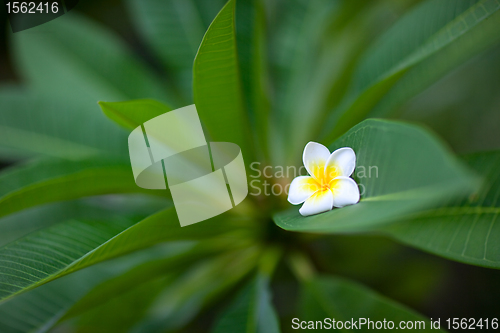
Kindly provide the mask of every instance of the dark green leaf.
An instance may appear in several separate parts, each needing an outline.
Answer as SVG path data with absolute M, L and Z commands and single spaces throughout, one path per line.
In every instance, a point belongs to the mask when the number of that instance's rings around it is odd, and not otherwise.
M 429 126 L 457 152 L 470 152 L 494 150 L 500 148 L 500 137 L 498 133 L 498 125 L 500 121 L 500 100 L 497 95 L 500 90 L 500 45 L 497 45 L 494 49 L 472 59 L 458 68 L 438 82 L 398 109 L 397 114 L 401 119 L 422 122 Z
M 276 333 L 280 332 L 279 322 L 277 316 L 270 299 L 269 283 L 268 278 L 261 275 L 258 275 L 237 295 L 233 302 L 217 322 L 212 333 L 229 333 L 233 332 L 250 333 Z
M 68 310 L 63 319 L 70 318 L 104 303 L 110 299 L 116 297 L 130 289 L 130 286 L 135 286 L 146 283 L 165 275 L 170 275 L 174 278 L 191 266 L 195 266 L 205 259 L 220 253 L 230 248 L 225 242 L 202 241 L 198 244 L 190 244 L 193 242 L 183 242 L 168 244 L 174 251 L 169 251 L 158 258 L 149 258 L 152 259 L 138 265 L 125 273 L 105 281 L 94 288 Z
M 149 281 L 148 283 L 131 286 L 115 297 L 108 299 L 106 303 L 102 304 L 91 309 L 73 320 L 76 323 L 75 328 L 75 333 L 85 333 L 89 332 L 98 333 L 117 333 L 128 332 L 132 330 L 134 325 L 147 313 L 148 309 L 164 288 L 170 284 L 172 279 L 170 275 L 166 275 Z M 60 326 L 64 327 L 64 323 Z
M 234 285 L 244 277 L 254 268 L 260 253 L 259 248 L 245 248 L 242 250 L 230 251 L 214 258 L 193 266 L 186 272 L 178 276 L 176 280 L 161 293 L 149 310 L 142 322 L 136 326 L 134 332 L 149 332 L 153 333 L 174 330 L 189 324 L 197 314 L 205 308 L 210 309 L 209 305 L 222 295 L 229 292 Z
M 426 325 L 420 326 L 419 332 L 444 332 L 436 329 L 431 329 L 429 320 L 404 306 L 384 297 L 365 287 L 344 279 L 329 277 L 318 277 L 306 282 L 305 282 L 301 305 L 302 309 L 302 313 L 301 320 L 310 321 L 322 321 L 326 318 L 330 318 L 336 321 L 350 322 L 355 321 L 361 318 L 369 319 L 374 322 L 381 321 L 393 321 L 395 330 L 401 322 L 412 322 L 412 325 Z M 358 322 L 358 329 L 361 331 L 368 331 L 368 325 L 360 326 Z M 344 327 L 341 331 L 350 331 Z M 355 330 L 352 326 L 351 330 Z

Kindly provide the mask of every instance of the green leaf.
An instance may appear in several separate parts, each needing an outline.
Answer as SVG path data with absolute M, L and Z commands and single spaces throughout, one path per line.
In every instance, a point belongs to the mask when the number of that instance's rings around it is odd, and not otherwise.
M 70 97 L 63 97 L 55 99 L 39 93 L 35 93 L 13 86 L 7 86 L 0 89 L 0 147 L 9 150 L 9 154 L 2 152 L 2 156 L 9 157 L 21 157 L 37 155 L 42 155 L 70 159 L 75 159 L 93 156 L 103 152 L 112 156 L 128 156 L 127 137 L 123 132 L 98 112 L 98 107 L 92 102 L 90 106 L 75 103 Z
M 254 247 L 228 252 L 193 266 L 187 271 L 179 275 L 173 283 L 164 290 L 151 307 L 142 322 L 136 325 L 134 332 L 157 332 L 174 331 L 192 322 L 196 315 L 204 310 L 210 310 L 210 305 L 230 292 L 232 288 L 254 268 L 260 253 L 260 249 Z
M 373 39 L 388 27 L 396 16 L 393 11 L 401 11 L 409 5 L 407 1 L 399 2 L 397 8 L 388 7 L 386 3 L 374 2 L 366 2 L 361 5 L 356 2 L 313 0 L 287 0 L 276 6 L 271 13 L 273 20 L 279 20 L 279 24 L 268 32 L 271 41 L 269 46 L 273 72 L 275 101 L 273 107 L 275 124 L 271 126 L 273 138 L 272 164 L 279 165 L 294 163 L 290 158 L 300 151 L 309 140 L 317 138 L 333 108 L 338 105 L 348 88 L 360 57 Z
M 122 332 L 131 327 L 138 322 L 147 314 L 152 303 L 168 288 L 190 267 L 202 265 L 205 259 L 220 252 L 223 248 L 216 243 L 209 241 L 195 245 L 191 242 L 172 243 L 174 251 L 152 258 L 148 258 L 148 262 L 138 265 L 125 273 L 107 280 L 95 287 L 68 310 L 61 319 L 62 324 L 69 319 L 76 318 L 72 321 L 78 321 L 80 327 L 83 331 L 91 325 L 93 331 L 114 332 Z M 139 312 L 137 309 L 139 302 L 140 306 Z M 162 245 L 160 249 L 166 246 Z
M 212 23 L 205 35 L 198 51 L 194 64 L 194 98 L 197 109 L 203 124 L 206 128 L 212 141 L 232 142 L 239 145 L 248 164 L 252 153 L 249 138 L 248 120 L 244 108 L 237 56 L 235 30 L 235 0 L 230 0 L 219 13 Z
M 143 262 L 125 273 L 103 282 L 98 285 L 82 298 L 67 311 L 62 320 L 65 320 L 80 314 L 88 310 L 105 303 L 110 299 L 114 298 L 127 291 L 132 286 L 137 286 L 151 281 L 165 275 L 170 275 L 175 278 L 190 267 L 195 266 L 204 260 L 221 252 L 233 248 L 227 244 L 210 240 L 206 240 L 193 245 L 192 242 L 181 242 L 168 244 L 167 248 L 168 252 L 150 259 L 146 262 Z
M 165 199 L 160 196 L 156 197 L 140 194 L 124 194 L 120 195 L 115 194 L 107 196 L 99 196 L 71 201 L 59 202 L 40 206 L 23 210 L 14 214 L 9 215 L 0 219 L 0 247 L 3 246 L 39 229 L 45 228 L 71 219 L 102 220 L 110 219 L 115 217 L 117 212 L 128 218 L 139 219 L 145 218 L 153 213 L 157 212 L 165 207 Z
M 482 187 L 474 194 L 466 199 L 450 201 L 448 205 L 425 212 L 415 218 L 402 223 L 398 223 L 383 229 L 398 240 L 426 251 L 460 262 L 492 268 L 500 269 L 500 246 L 498 242 L 500 235 L 500 226 L 497 222 L 500 211 L 500 151 L 485 153 L 478 153 L 466 156 L 465 159 L 472 168 L 484 177 Z
M 284 148 L 276 147 L 273 155 L 279 154 L 285 151 L 287 156 L 307 142 L 306 140 L 315 134 L 315 126 L 319 123 L 318 112 L 325 89 L 332 84 L 329 80 L 334 76 L 333 68 L 337 69 L 342 62 L 338 58 L 334 67 L 321 62 L 320 56 L 324 42 L 324 37 L 327 26 L 334 20 L 334 15 L 338 8 L 339 2 L 324 0 L 294 0 L 286 2 L 279 15 L 283 15 L 283 26 L 277 30 L 273 56 L 277 69 L 276 82 L 278 93 L 275 107 L 277 118 L 272 130 L 282 132 L 280 138 L 284 143 Z M 289 162 L 278 157 L 276 163 L 280 164 Z M 330 55 L 330 60 L 335 56 Z
M 0 275 L 0 300 L 8 299 L 16 295 L 68 274 L 97 263 L 154 245 L 161 242 L 174 240 L 179 241 L 184 240 L 201 239 L 219 235 L 228 228 L 228 222 L 215 219 L 184 228 L 180 227 L 174 208 L 170 208 L 151 216 L 135 224 L 127 220 L 118 220 L 103 222 L 90 221 L 90 222 L 73 220 L 36 232 L 25 237 L 0 249 L 0 264 L 2 268 Z
M 129 165 L 125 162 L 102 159 L 89 159 L 78 161 L 47 160 L 31 162 L 25 165 L 9 169 L 0 174 L 0 217 L 35 206 L 53 202 L 75 199 L 87 196 L 115 193 L 140 192 L 144 191 L 135 184 Z
M 55 20 L 22 32 L 12 35 L 15 59 L 21 74 L 36 90 L 54 97 L 69 97 L 73 99 L 73 103 L 83 103 L 88 107 L 95 107 L 95 103 L 99 100 L 107 100 L 111 101 L 142 98 L 173 99 L 172 95 L 167 98 L 165 88 L 156 77 L 129 52 L 123 43 L 105 29 L 71 11 Z
M 73 320 L 76 333 L 84 333 L 88 332 L 101 333 L 115 333 L 128 332 L 133 330 L 133 326 L 146 314 L 148 309 L 164 288 L 172 282 L 172 278 L 169 274 L 152 280 L 145 284 L 133 285 L 115 297 L 107 300 L 107 302 L 89 310 Z M 60 327 L 65 327 L 64 323 Z
M 229 307 L 222 315 L 217 322 L 212 332 L 215 333 L 241 332 L 250 333 L 276 333 L 280 332 L 279 321 L 276 312 L 273 307 L 270 296 L 269 285 L 268 278 L 258 274 L 236 297 L 233 302 Z
M 172 257 L 177 255 L 187 247 L 174 243 L 166 246 L 157 247 L 129 255 L 104 263 L 92 267 L 51 282 L 0 304 L 0 330 L 5 333 L 37 332 L 39 333 L 46 332 L 59 322 L 72 306 L 92 289 L 106 281 L 114 281 L 124 274 L 128 275 L 131 271 L 148 264 L 144 261 L 155 261 L 159 257 Z
M 12 242 L 30 233 L 42 228 L 66 221 L 72 217 L 84 215 L 90 211 L 92 216 L 93 210 L 90 206 L 78 201 L 71 201 L 67 202 L 60 202 L 41 206 L 30 209 L 23 210 L 15 214 L 4 217 L 0 220 L 0 247 Z
M 357 72 L 352 89 L 341 107 L 333 113 L 327 128 L 329 132 L 326 141 L 331 141 L 367 116 L 379 116 L 386 115 L 461 63 L 498 42 L 500 38 L 498 31 L 500 27 L 500 2 L 496 0 L 467 1 L 439 0 L 431 0 L 422 4 L 403 18 L 381 37 L 372 49 L 367 50 L 366 55 Z M 334 131 L 330 130 L 335 123 Z
M 52 282 L 14 298 L 0 304 L 0 330 L 5 333 L 46 332 L 57 323 L 66 310 L 70 306 L 81 297 L 95 284 L 100 280 L 110 276 L 101 269 L 92 269 L 65 277 L 60 280 Z
M 117 102 L 99 102 L 100 107 L 106 116 L 118 124 L 128 129 L 132 130 L 143 124 L 145 122 L 155 117 L 170 111 L 173 109 L 160 102 L 153 100 L 133 100 L 135 101 Z
M 469 173 L 437 139 L 427 131 L 417 126 L 399 122 L 379 120 L 366 120 L 353 128 L 329 147 L 331 151 L 343 147 L 350 147 L 355 151 L 357 159 L 354 178 L 360 186 L 361 198 L 360 203 L 312 216 L 302 217 L 295 208 L 275 216 L 274 220 L 277 225 L 286 230 L 325 233 L 350 232 L 363 232 L 398 220 L 406 216 L 441 204 L 443 200 L 458 196 L 472 190 L 476 183 L 475 179 Z
M 182 89 L 186 99 L 190 101 L 192 97 L 192 69 L 196 53 L 205 32 L 211 22 L 225 2 L 218 0 L 206 1 L 202 0 L 128 0 L 131 16 L 139 30 L 153 50 L 160 59 L 165 68 L 172 73 L 174 78 Z
M 242 84 L 245 105 L 248 111 L 252 126 L 252 132 L 255 133 L 256 145 L 262 153 L 264 157 L 268 159 L 268 148 L 270 112 L 270 102 L 268 94 L 269 87 L 268 82 L 267 63 L 266 32 L 265 15 L 262 0 L 240 0 L 236 2 L 236 34 L 238 49 L 238 58 L 241 72 Z
M 326 317 L 336 321 L 351 322 L 356 321 L 361 318 L 369 319 L 374 322 L 381 321 L 393 322 L 395 330 L 403 320 L 407 324 L 410 320 L 415 325 L 425 325 L 420 327 L 419 332 L 444 332 L 441 330 L 431 329 L 429 320 L 404 306 L 384 297 L 369 289 L 361 285 L 344 279 L 333 277 L 317 277 L 304 283 L 304 288 L 301 302 L 302 314 L 300 319 L 306 321 L 313 321 L 313 326 L 316 321 L 323 321 Z M 366 324 L 361 327 L 358 321 L 358 329 L 362 331 L 369 330 Z M 340 331 L 351 331 L 344 328 Z
M 497 93 L 500 89 L 500 44 L 492 49 L 475 57 L 430 87 L 397 110 L 397 116 L 402 119 L 423 122 L 430 127 L 457 152 L 470 152 L 496 150 L 500 145 L 500 138 L 497 134 L 497 125 L 500 121 L 500 101 Z

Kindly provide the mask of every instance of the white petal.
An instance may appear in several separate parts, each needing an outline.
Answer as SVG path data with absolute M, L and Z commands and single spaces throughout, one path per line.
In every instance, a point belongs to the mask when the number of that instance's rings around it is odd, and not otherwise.
M 307 216 L 329 211 L 333 208 L 333 196 L 332 192 L 328 189 L 324 189 L 316 192 L 309 198 L 308 198 L 298 212 L 303 216 Z
M 330 155 L 326 163 L 325 174 L 328 179 L 332 179 L 341 176 L 347 177 L 351 176 L 355 168 L 356 164 L 356 157 L 355 153 L 352 149 L 348 147 L 344 147 L 336 150 Z
M 312 177 L 308 176 L 299 176 L 294 179 L 290 185 L 288 196 L 288 200 L 290 203 L 295 205 L 303 202 L 320 189 L 319 184 Z
M 314 142 L 309 142 L 304 149 L 303 156 L 303 163 L 309 174 L 317 179 L 322 179 L 323 177 L 324 167 L 330 155 L 328 148 L 321 144 Z
M 342 207 L 358 203 L 360 199 L 360 195 L 359 188 L 355 181 L 351 178 L 342 176 L 336 178 L 330 182 L 330 188 L 333 194 L 333 207 Z

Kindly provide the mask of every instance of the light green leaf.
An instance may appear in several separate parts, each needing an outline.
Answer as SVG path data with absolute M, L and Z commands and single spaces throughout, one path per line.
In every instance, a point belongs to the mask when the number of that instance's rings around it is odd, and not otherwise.
M 228 222 L 215 219 L 187 227 L 181 228 L 174 208 L 170 208 L 136 223 L 126 220 L 119 220 L 103 222 L 89 222 L 73 220 L 36 232 L 25 237 L 0 249 L 0 264 L 2 268 L 0 275 L 0 299 L 4 300 L 53 280 L 91 265 L 157 244 L 157 243 L 174 240 L 178 241 L 207 238 L 213 236 L 219 235 L 228 228 Z
M 106 116 L 118 124 L 128 129 L 132 130 L 141 125 L 145 122 L 155 117 L 170 111 L 173 109 L 160 102 L 153 100 L 133 100 L 135 101 L 117 102 L 99 102 L 100 107 Z
M 329 147 L 331 151 L 343 147 L 350 147 L 355 151 L 357 159 L 354 177 L 360 187 L 361 197 L 360 203 L 312 216 L 302 217 L 295 208 L 275 216 L 274 220 L 277 225 L 287 230 L 325 233 L 348 232 L 363 232 L 398 220 L 409 214 L 437 206 L 449 198 L 459 196 L 472 190 L 477 182 L 471 175 L 434 136 L 422 128 L 400 122 L 377 120 L 366 120 L 353 128 Z
M 212 333 L 219 333 L 242 332 L 249 333 L 276 333 L 280 332 L 279 322 L 271 301 L 270 295 L 268 278 L 258 274 L 236 297 L 231 305 L 222 315 L 216 323 Z
M 75 199 L 87 196 L 115 193 L 145 192 L 135 184 L 128 162 L 102 159 L 88 159 L 74 162 L 70 161 L 54 160 L 37 161 L 9 169 L 0 174 L 0 217 L 25 209 L 48 203 Z M 148 193 L 163 194 L 154 191 Z
M 500 0 L 465 1 L 443 0 L 430 0 L 420 5 L 397 23 L 370 49 L 366 51 L 366 56 L 360 65 L 352 89 L 341 107 L 333 113 L 327 128 L 328 134 L 326 141 L 331 141 L 367 116 L 379 116 L 388 114 L 404 102 L 427 87 L 459 64 L 500 41 L 498 30 L 500 26 Z M 336 126 L 331 132 L 332 125 Z
M 194 98 L 197 109 L 203 124 L 206 128 L 210 137 L 213 141 L 231 142 L 239 145 L 248 164 L 252 153 L 249 137 L 248 121 L 244 108 L 237 56 L 235 30 L 235 0 L 230 0 L 219 13 L 212 23 L 205 35 L 198 51 L 194 64 Z
M 500 151 L 485 153 L 477 153 L 464 157 L 469 165 L 480 175 L 484 176 L 483 185 L 478 191 L 467 199 L 450 201 L 448 205 L 425 212 L 413 219 L 387 227 L 385 231 L 398 240 L 426 251 L 460 262 L 492 268 L 500 269 L 500 245 L 498 241 L 500 237 L 500 224 L 496 222 L 500 213 Z
M 36 27 L 12 35 L 15 59 L 21 74 L 36 90 L 54 97 L 69 97 L 73 99 L 73 103 L 82 103 L 90 109 L 99 100 L 116 101 L 126 99 L 151 98 L 165 100 L 173 97 L 167 97 L 165 88 L 156 77 L 129 52 L 123 43 L 105 29 L 72 11 L 56 19 Z
M 220 0 L 213 0 L 209 1 L 201 0 L 128 0 L 131 16 L 142 35 L 158 56 L 166 69 L 171 72 L 182 90 L 187 101 L 192 100 L 192 69 L 196 53 L 204 34 L 210 23 L 225 3 Z
M 84 158 L 102 153 L 113 156 L 128 156 L 126 134 L 99 113 L 98 106 L 92 102 L 90 107 L 74 102 L 70 97 L 63 97 L 55 99 L 49 96 L 12 86 L 0 88 L 0 147 L 4 151 L 0 154 L 5 157 L 20 157 L 38 155 L 42 155 L 70 159 Z
M 309 281 L 305 282 L 304 287 L 301 304 L 302 311 L 301 320 L 310 321 L 322 321 L 326 318 L 336 319 L 334 321 L 350 322 L 352 325 L 352 320 L 356 321 L 361 318 L 369 319 L 374 322 L 381 321 L 393 322 L 395 331 L 401 322 L 412 322 L 412 325 L 426 325 L 424 326 L 412 326 L 420 332 L 444 332 L 441 330 L 431 329 L 430 323 L 428 319 L 402 305 L 390 300 L 363 286 L 347 280 L 334 277 L 317 277 Z M 357 326 L 360 331 L 365 331 L 369 329 L 367 325 L 360 326 L 358 321 Z M 350 331 L 344 327 L 341 331 Z M 351 329 L 355 330 L 352 326 Z

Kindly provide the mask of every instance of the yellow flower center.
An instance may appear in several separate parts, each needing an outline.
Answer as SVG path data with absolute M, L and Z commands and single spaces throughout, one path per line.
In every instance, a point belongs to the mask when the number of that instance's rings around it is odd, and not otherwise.
M 309 167 L 313 177 L 313 181 L 315 186 L 320 188 L 318 189 L 322 191 L 329 189 L 334 189 L 337 181 L 333 181 L 336 177 L 340 176 L 340 170 L 338 166 L 334 164 L 330 165 L 325 169 L 325 161 L 312 162 Z

